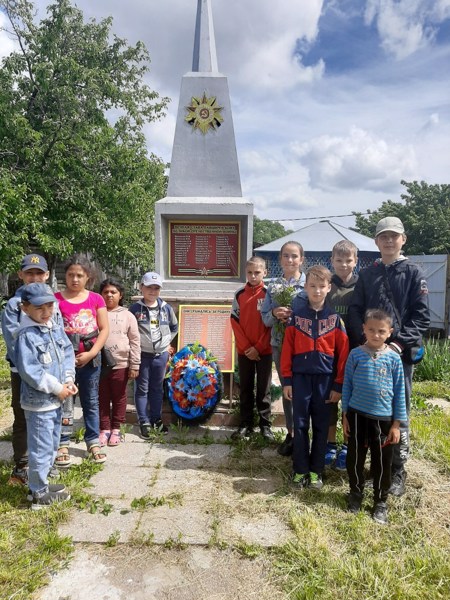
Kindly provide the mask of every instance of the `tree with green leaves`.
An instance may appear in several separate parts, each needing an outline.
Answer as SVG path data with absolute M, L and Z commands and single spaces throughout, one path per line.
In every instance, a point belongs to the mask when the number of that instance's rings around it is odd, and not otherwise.
M 279 222 L 266 219 L 260 219 L 254 215 L 253 228 L 253 248 L 257 248 L 272 241 L 276 240 L 292 232 L 292 230 L 286 230 Z
M 148 269 L 154 261 L 154 202 L 166 194 L 165 163 L 147 151 L 143 128 L 146 123 L 163 117 L 169 99 L 159 97 L 144 81 L 149 69 L 149 55 L 142 42 L 132 46 L 112 33 L 112 19 L 84 21 L 82 12 L 68 0 L 56 0 L 47 9 L 47 17 L 37 23 L 33 3 L 26 0 L 0 0 L 0 6 L 8 20 L 7 30 L 16 43 L 16 50 L 3 60 L 0 71 L 0 271 L 16 269 L 18 258 L 34 244 L 54 263 L 56 257 L 64 258 L 76 251 L 88 252 L 108 270 L 127 263 Z
M 402 185 L 406 186 L 406 193 L 400 195 L 403 202 L 385 201 L 378 210 L 372 212 L 367 217 L 360 213 L 355 212 L 356 222 L 355 230 L 370 237 L 374 237 L 376 225 L 379 220 L 387 216 L 396 216 L 402 220 L 407 234 L 407 241 L 405 245 L 405 253 L 412 255 L 425 254 L 448 254 L 450 250 L 450 185 L 428 184 L 423 181 L 419 183 L 415 181 L 410 183 L 402 181 Z

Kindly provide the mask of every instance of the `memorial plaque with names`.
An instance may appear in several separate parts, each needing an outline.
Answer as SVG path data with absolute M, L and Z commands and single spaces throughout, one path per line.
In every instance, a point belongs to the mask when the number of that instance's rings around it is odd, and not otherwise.
M 231 305 L 180 305 L 179 310 L 178 350 L 190 343 L 198 342 L 208 349 L 217 359 L 222 372 L 234 372 L 235 343 L 230 320 Z
M 169 225 L 169 277 L 197 278 L 201 277 L 212 278 L 221 278 L 225 277 L 240 278 L 240 222 L 179 222 L 171 221 Z

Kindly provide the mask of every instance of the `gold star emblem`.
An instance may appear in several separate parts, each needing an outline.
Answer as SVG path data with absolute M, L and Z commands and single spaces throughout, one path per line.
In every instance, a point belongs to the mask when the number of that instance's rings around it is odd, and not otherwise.
M 32 256 L 30 260 L 31 263 L 36 264 L 40 264 L 40 260 L 38 256 Z
M 201 98 L 192 97 L 190 106 L 186 107 L 187 113 L 184 120 L 191 125 L 195 129 L 199 129 L 204 135 L 210 130 L 215 130 L 220 127 L 223 121 L 223 117 L 220 113 L 223 108 L 224 107 L 218 106 L 216 97 L 207 98 L 206 93 L 205 92 Z

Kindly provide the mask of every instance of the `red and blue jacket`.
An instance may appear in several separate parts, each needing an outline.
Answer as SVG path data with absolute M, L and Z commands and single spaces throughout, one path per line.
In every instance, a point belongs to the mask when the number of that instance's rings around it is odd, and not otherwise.
M 320 374 L 335 375 L 332 387 L 334 391 L 341 392 L 344 376 L 345 365 L 349 352 L 349 343 L 344 324 L 340 316 L 326 305 L 319 311 L 312 309 L 305 297 L 303 302 L 297 301 L 293 306 L 293 313 L 286 329 L 281 355 L 281 371 L 284 385 L 292 385 L 293 374 Z

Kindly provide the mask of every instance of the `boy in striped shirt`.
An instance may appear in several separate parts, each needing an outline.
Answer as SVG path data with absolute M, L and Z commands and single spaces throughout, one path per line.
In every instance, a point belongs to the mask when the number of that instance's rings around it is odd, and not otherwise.
M 387 507 L 386 502 L 391 482 L 391 469 L 394 444 L 398 444 L 400 439 L 400 421 L 407 421 L 404 374 L 401 357 L 385 343 L 392 333 L 392 317 L 382 309 L 368 309 L 365 314 L 363 329 L 366 340 L 364 344 L 351 351 L 345 369 L 342 397 L 343 429 L 348 438 L 347 470 L 350 484 L 350 494 L 348 500 L 349 512 L 358 513 L 361 507 L 364 489 L 364 464 L 368 449 L 370 448 L 374 498 L 373 519 L 381 524 L 387 523 Z

